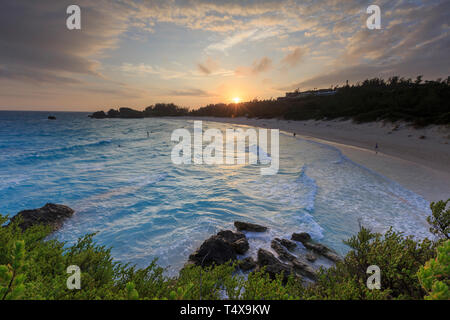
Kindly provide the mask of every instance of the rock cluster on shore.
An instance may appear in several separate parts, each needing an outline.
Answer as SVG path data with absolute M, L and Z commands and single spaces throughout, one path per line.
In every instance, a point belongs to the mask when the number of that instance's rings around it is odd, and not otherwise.
M 320 255 L 334 262 L 341 261 L 341 256 L 322 244 L 313 242 L 310 235 L 304 232 L 292 234 L 291 240 L 275 238 L 271 241 L 270 246 L 277 256 L 262 247 L 257 250 L 256 262 L 253 257 L 243 257 L 250 249 L 249 241 L 242 231 L 253 232 L 267 232 L 267 227 L 247 222 L 235 221 L 234 225 L 238 231 L 223 230 L 205 240 L 197 250 L 189 256 L 187 265 L 191 264 L 201 266 L 221 265 L 230 262 L 237 262 L 237 266 L 243 271 L 260 270 L 264 268 L 272 279 L 281 273 L 285 282 L 290 275 L 297 277 L 305 277 L 313 281 L 317 278 L 316 270 L 312 264 Z M 13 217 L 10 223 L 18 221 L 18 226 L 23 230 L 38 225 L 44 225 L 51 226 L 53 232 L 61 227 L 66 219 L 71 218 L 75 211 L 66 206 L 48 203 L 43 208 L 22 211 Z M 301 243 L 308 251 L 304 254 L 295 254 L 295 250 L 298 246 L 297 242 Z M 243 258 L 238 260 L 239 256 Z
M 242 271 L 249 271 L 254 269 L 261 270 L 263 267 L 272 279 L 282 273 L 285 281 L 291 274 L 297 277 L 305 277 L 311 280 L 316 280 L 317 275 L 312 263 L 316 261 L 318 254 L 334 262 L 341 260 L 338 254 L 327 247 L 321 244 L 313 242 L 309 233 L 293 233 L 291 240 L 275 238 L 271 242 L 271 247 L 276 253 L 278 257 L 268 250 L 261 248 L 258 249 L 256 262 L 252 257 L 246 257 L 236 263 Z M 239 221 L 235 221 L 234 225 L 238 231 L 227 230 L 223 230 L 205 240 L 199 248 L 194 253 L 189 256 L 188 264 L 193 264 L 199 266 L 203 266 L 220 265 L 229 262 L 233 262 L 238 260 L 238 255 L 244 255 L 249 249 L 249 243 L 245 235 L 240 231 L 261 232 L 265 232 L 268 228 L 260 225 Z M 292 252 L 297 246 L 296 241 L 301 243 L 309 251 L 304 255 L 296 255 Z

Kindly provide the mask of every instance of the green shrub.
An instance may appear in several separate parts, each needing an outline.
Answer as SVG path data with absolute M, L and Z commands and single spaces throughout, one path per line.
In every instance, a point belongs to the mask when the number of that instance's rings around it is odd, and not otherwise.
M 417 278 L 417 272 L 422 265 L 434 255 L 434 246 L 432 242 L 426 239 L 419 242 L 414 241 L 411 237 L 404 237 L 401 233 L 397 233 L 389 229 L 384 236 L 378 233 L 373 233 L 362 227 L 359 233 L 345 242 L 351 249 L 343 260 L 327 270 L 322 270 L 319 276 L 319 280 L 307 292 L 308 297 L 320 299 L 422 299 L 425 293 Z M 369 290 L 366 285 L 368 276 L 366 272 L 369 265 L 377 265 L 381 271 L 381 290 Z
M 427 293 L 424 299 L 431 300 L 450 300 L 450 294 L 449 288 L 450 282 L 450 240 L 446 240 L 442 245 L 437 248 L 437 254 L 436 258 L 431 259 L 419 270 L 418 275 L 421 284 Z
M 432 202 L 430 206 L 432 212 L 432 216 L 427 217 L 427 221 L 430 225 L 430 232 L 431 232 L 440 238 L 445 239 L 450 239 L 450 208 L 446 210 L 447 204 L 449 203 L 450 199 L 444 201 Z
M 24 247 L 25 245 L 23 240 L 18 240 L 20 241 L 16 241 L 11 259 L 12 263 L 7 265 L 0 265 L 0 300 L 9 300 L 18 299 L 22 297 L 24 292 L 24 283 L 25 276 L 22 272 L 24 263 L 24 259 L 25 251 Z

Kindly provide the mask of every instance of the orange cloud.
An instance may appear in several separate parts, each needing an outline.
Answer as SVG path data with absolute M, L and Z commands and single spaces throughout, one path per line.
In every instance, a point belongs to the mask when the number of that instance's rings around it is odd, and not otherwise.
M 259 60 L 255 60 L 252 65 L 251 67 L 241 67 L 237 68 L 235 73 L 238 75 L 244 76 L 249 75 L 254 75 L 265 72 L 271 69 L 272 67 L 272 61 L 269 57 L 264 57 Z
M 296 47 L 283 58 L 281 62 L 284 66 L 293 67 L 294 67 L 299 64 L 305 55 L 307 50 L 299 47 Z
M 198 70 L 202 73 L 206 75 L 209 75 L 217 69 L 219 65 L 218 62 L 208 57 L 208 59 L 203 63 L 198 63 L 197 66 Z

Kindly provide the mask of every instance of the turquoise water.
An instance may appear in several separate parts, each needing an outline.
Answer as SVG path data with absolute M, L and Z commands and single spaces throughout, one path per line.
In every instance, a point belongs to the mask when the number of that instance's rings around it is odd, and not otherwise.
M 113 119 L 97 120 L 89 119 L 86 113 L 56 113 L 57 121 L 47 121 L 48 113 L 32 112 L 0 112 L 0 213 L 13 215 L 21 210 L 40 207 L 49 202 L 65 204 L 76 210 L 76 214 L 52 237 L 72 243 L 79 237 L 87 233 L 98 232 L 94 239 L 100 244 L 111 247 L 115 259 L 144 266 L 157 256 L 161 265 L 168 267 L 169 274 L 179 269 L 193 250 L 206 238 L 220 229 L 231 228 L 234 220 L 244 220 L 269 226 L 271 230 L 266 234 L 249 234 L 252 256 L 258 247 L 269 247 L 272 237 L 288 237 L 293 232 L 305 231 L 342 254 L 349 249 L 341 242 L 357 232 L 360 224 L 382 232 L 390 226 L 399 231 L 422 238 L 429 235 L 425 217 L 430 214 L 428 201 L 396 183 L 345 158 L 338 149 L 280 133 L 280 171 L 275 176 L 260 176 L 259 165 L 212 166 L 204 165 L 172 165 L 170 154 L 175 143 L 170 141 L 172 130 L 185 127 L 193 133 L 193 121 L 180 119 Z M 203 129 L 216 128 L 223 130 L 242 126 L 203 121 Z M 152 132 L 147 139 L 147 131 Z

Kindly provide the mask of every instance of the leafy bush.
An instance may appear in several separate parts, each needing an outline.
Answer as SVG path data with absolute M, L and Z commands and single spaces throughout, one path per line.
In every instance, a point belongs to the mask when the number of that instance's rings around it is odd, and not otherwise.
M 450 239 L 450 208 L 446 210 L 447 204 L 449 203 L 450 199 L 446 201 L 438 201 L 437 203 L 433 202 L 431 203 L 430 207 L 432 211 L 432 216 L 427 217 L 427 221 L 430 225 L 430 232 L 441 238 L 446 239 Z
M 359 233 L 344 242 L 352 248 L 348 253 L 343 262 L 339 262 L 327 270 L 322 271 L 316 284 L 308 289 L 307 295 L 312 298 L 323 299 L 422 299 L 425 293 L 418 280 L 416 273 L 425 262 L 434 256 L 435 252 L 433 243 L 426 239 L 420 242 L 416 242 L 410 237 L 405 237 L 400 233 L 393 232 L 390 228 L 384 236 L 378 233 L 373 233 L 362 227 Z M 377 265 L 381 271 L 381 290 L 369 290 L 366 285 L 367 275 L 366 270 L 371 265 Z
M 450 240 L 446 240 L 441 246 L 437 248 L 437 254 L 436 258 L 430 260 L 419 270 L 418 275 L 421 284 L 428 294 L 424 298 L 428 300 L 450 300 L 450 292 L 449 288 L 450 284 Z
M 21 272 L 23 267 L 24 253 L 25 253 L 24 246 L 24 241 L 17 241 L 14 247 L 14 252 L 11 258 L 13 264 L 4 265 L 0 265 L 0 300 L 11 300 L 20 298 L 23 294 L 24 290 L 24 276 Z

